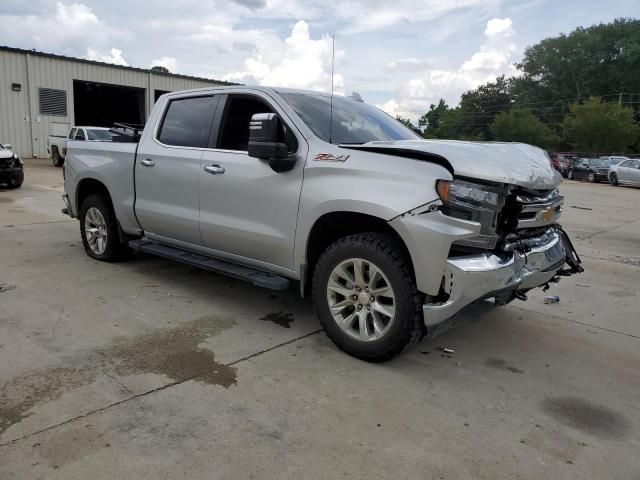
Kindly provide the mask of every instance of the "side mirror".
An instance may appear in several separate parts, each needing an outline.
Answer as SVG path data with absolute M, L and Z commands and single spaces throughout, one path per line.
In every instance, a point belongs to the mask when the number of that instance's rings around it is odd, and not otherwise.
M 268 160 L 272 160 L 285 159 L 288 155 L 288 146 L 282 142 L 278 142 L 279 126 L 279 120 L 276 114 L 272 113 L 261 113 L 252 115 L 249 128 L 248 156 Z

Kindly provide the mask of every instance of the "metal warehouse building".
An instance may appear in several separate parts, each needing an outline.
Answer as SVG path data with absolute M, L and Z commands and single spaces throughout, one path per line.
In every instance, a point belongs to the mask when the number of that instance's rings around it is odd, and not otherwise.
M 208 79 L 160 72 L 20 49 L 0 46 L 0 142 L 13 144 L 16 152 L 23 157 L 38 156 L 47 156 L 47 139 L 49 135 L 65 136 L 72 125 L 99 126 L 111 126 L 115 122 L 143 124 L 148 117 L 152 106 L 159 96 L 170 91 L 221 85 L 226 83 Z

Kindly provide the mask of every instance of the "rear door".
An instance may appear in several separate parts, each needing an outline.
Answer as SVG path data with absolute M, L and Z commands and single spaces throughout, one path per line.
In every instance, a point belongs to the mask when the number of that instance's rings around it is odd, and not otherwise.
M 167 101 L 161 118 L 150 135 L 144 135 L 138 147 L 135 169 L 136 196 L 135 211 L 139 222 L 148 237 L 163 240 L 198 245 L 202 244 L 198 226 L 199 206 L 199 185 L 201 178 L 201 159 L 203 151 L 208 145 L 214 113 L 218 102 L 218 97 L 213 95 L 197 96 L 192 95 L 172 96 Z
M 629 179 L 629 181 L 636 185 L 640 185 L 640 160 L 632 160 L 630 167 L 626 169 L 628 173 L 627 176 Z
M 212 148 L 203 153 L 200 189 L 200 228 L 205 246 L 230 259 L 259 266 L 264 264 L 273 265 L 289 270 L 293 270 L 293 254 L 299 199 L 302 186 L 303 170 L 308 147 L 306 142 L 286 115 L 268 95 L 258 92 L 254 94 L 229 94 L 220 103 L 214 124 L 219 125 L 217 138 L 212 141 Z M 291 154 L 297 158 L 292 170 L 278 173 L 271 168 L 268 161 L 250 157 L 247 151 L 250 118 L 254 113 L 276 113 L 280 119 Z

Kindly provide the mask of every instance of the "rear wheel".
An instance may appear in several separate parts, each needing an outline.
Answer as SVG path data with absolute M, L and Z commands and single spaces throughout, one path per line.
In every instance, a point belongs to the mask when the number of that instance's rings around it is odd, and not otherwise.
M 593 172 L 589 172 L 587 178 L 589 183 L 594 183 L 595 181 L 595 173 Z
M 91 257 L 95 259 L 110 262 L 120 260 L 124 255 L 127 250 L 126 246 L 120 243 L 119 229 L 115 214 L 111 205 L 110 201 L 101 195 L 90 195 L 83 202 L 80 211 L 80 222 L 81 236 L 86 253 Z
M 53 148 L 52 146 L 52 160 L 53 164 L 57 167 L 61 167 L 64 163 L 64 159 L 60 156 L 58 148 L 54 146 Z
M 406 350 L 421 340 L 425 332 L 422 313 L 421 297 L 416 287 L 410 261 L 403 253 L 403 246 L 391 236 L 378 233 L 362 233 L 345 237 L 332 244 L 323 254 L 317 264 L 313 278 L 313 296 L 314 304 L 322 325 L 330 339 L 343 351 L 364 360 L 376 362 L 385 361 Z
M 609 180 L 611 185 L 616 186 L 620 185 L 619 184 L 618 180 L 617 175 L 616 173 L 611 173 Z

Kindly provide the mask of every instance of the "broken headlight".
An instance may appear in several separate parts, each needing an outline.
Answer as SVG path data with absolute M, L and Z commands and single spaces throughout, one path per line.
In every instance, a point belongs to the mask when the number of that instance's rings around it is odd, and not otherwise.
M 506 197 L 506 189 L 505 185 L 474 182 L 458 179 L 451 181 L 439 180 L 436 185 L 437 192 L 443 203 L 441 210 L 445 215 L 477 222 L 481 224 L 480 235 L 455 242 L 456 244 L 487 249 L 492 249 L 496 247 L 499 237 L 496 231 L 497 227 L 499 214 L 504 206 Z

